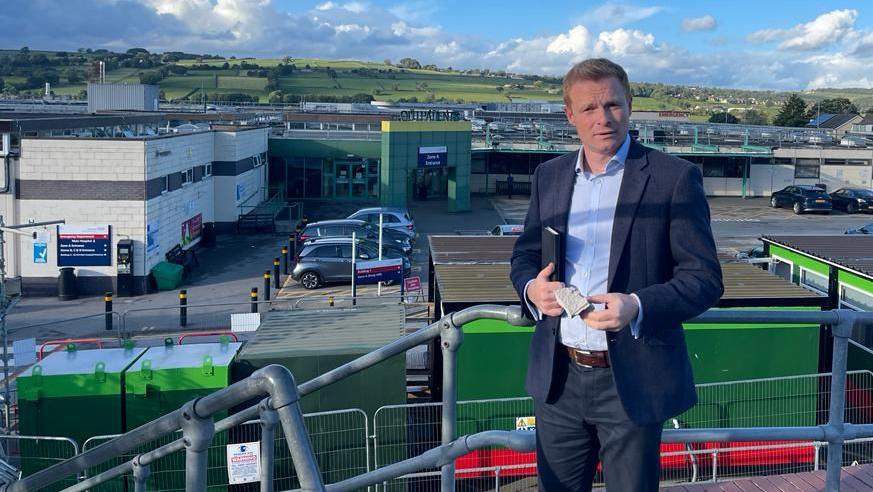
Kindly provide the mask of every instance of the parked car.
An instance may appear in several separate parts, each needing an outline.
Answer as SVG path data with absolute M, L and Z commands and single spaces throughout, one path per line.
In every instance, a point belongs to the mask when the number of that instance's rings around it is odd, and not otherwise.
M 305 289 L 314 289 L 327 283 L 351 282 L 352 272 L 352 238 L 335 237 L 314 240 L 304 246 L 298 257 L 291 275 L 294 280 L 299 282 Z M 358 241 L 356 248 L 357 261 L 372 261 L 378 259 L 378 252 L 374 244 L 366 241 Z M 411 270 L 411 263 L 405 256 L 383 252 L 383 259 L 403 258 L 404 275 L 408 275 Z
M 301 241 L 321 237 L 351 237 L 353 232 L 360 238 L 378 239 L 379 235 L 377 228 L 362 220 L 348 219 L 340 219 L 338 220 L 329 220 L 310 223 L 304 228 L 299 237 Z M 407 234 L 389 229 L 383 229 L 383 244 L 399 246 L 407 254 L 411 252 L 411 243 Z
M 844 232 L 846 234 L 873 234 L 873 222 L 864 226 L 857 228 L 850 229 Z
M 512 235 L 517 236 L 522 234 L 524 230 L 524 224 L 502 224 L 494 227 L 490 232 L 491 235 Z
M 358 210 L 346 218 L 351 219 L 363 220 L 377 227 L 379 223 L 379 214 L 382 213 L 383 228 L 402 232 L 408 236 L 411 241 L 415 236 L 415 225 L 407 209 L 384 207 L 372 207 Z
M 382 246 L 383 257 L 389 258 L 402 256 L 406 257 L 409 255 L 399 246 L 389 243 Z M 320 243 L 322 241 L 336 239 L 346 239 L 351 240 L 351 237 L 333 237 L 311 238 L 303 242 L 303 246 Z M 361 238 L 356 237 L 359 243 L 367 245 L 375 251 L 377 247 L 377 239 Z
M 821 188 L 813 185 L 791 185 L 771 194 L 770 206 L 774 208 L 786 206 L 791 207 L 796 215 L 806 212 L 820 212 L 829 213 L 832 209 L 832 204 L 830 196 Z
M 842 188 L 830 194 L 833 208 L 846 211 L 848 213 L 869 212 L 873 212 L 873 190 L 864 188 Z

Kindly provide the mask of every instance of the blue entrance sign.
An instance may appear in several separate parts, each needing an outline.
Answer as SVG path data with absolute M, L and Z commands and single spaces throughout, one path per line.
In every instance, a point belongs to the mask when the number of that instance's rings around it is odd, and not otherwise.
M 111 243 L 110 226 L 79 227 L 63 225 L 58 225 L 58 266 L 111 266 L 111 260 L 110 249 Z
M 355 266 L 356 274 L 356 284 L 362 285 L 367 284 L 375 284 L 379 282 L 388 282 L 392 281 L 399 282 L 403 280 L 402 269 L 402 264 L 403 260 L 400 257 L 395 259 L 389 259 L 372 261 L 356 262 Z
M 447 146 L 435 146 L 433 147 L 419 147 L 418 158 L 418 167 L 422 168 L 443 167 L 447 166 Z

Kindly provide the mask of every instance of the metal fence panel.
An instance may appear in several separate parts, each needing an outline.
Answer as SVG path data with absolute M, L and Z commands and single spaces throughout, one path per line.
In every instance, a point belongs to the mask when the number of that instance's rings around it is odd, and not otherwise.
M 74 440 L 64 437 L 7 435 L 0 435 L 0 458 L 22 472 L 22 476 L 26 477 L 55 464 L 75 456 L 79 451 L 78 445 Z M 77 481 L 77 477 L 71 476 L 43 490 L 56 491 L 74 485 Z
M 341 411 L 306 414 L 304 418 L 324 483 L 334 483 L 369 471 L 368 426 L 368 418 L 362 410 L 350 409 Z M 236 443 L 259 442 L 261 438 L 260 420 L 252 420 L 226 431 L 216 433 L 207 452 L 207 487 L 228 487 L 228 478 L 226 464 L 226 445 Z M 147 488 L 153 491 L 181 491 L 185 489 L 185 455 L 184 450 L 169 455 L 151 464 Z M 274 443 L 274 489 L 286 490 L 299 488 L 290 453 L 281 428 L 277 428 Z M 136 455 L 172 442 L 181 437 L 181 433 L 175 433 L 126 455 L 106 462 L 100 466 L 88 470 L 89 477 L 132 459 Z M 130 491 L 133 479 L 128 475 L 90 489 L 102 492 L 125 492 L 125 480 Z M 87 440 L 83 451 L 91 449 L 117 436 L 100 436 Z

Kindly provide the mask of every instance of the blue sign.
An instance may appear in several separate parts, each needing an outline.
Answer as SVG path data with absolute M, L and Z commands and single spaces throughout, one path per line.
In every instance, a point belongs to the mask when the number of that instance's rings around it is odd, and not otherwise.
M 58 266 L 111 266 L 111 241 L 110 226 L 79 227 L 63 225 L 58 225 Z
M 356 280 L 356 285 L 374 284 L 381 282 L 401 282 L 403 278 L 402 272 L 403 266 L 403 261 L 400 257 L 395 259 L 391 259 L 361 262 L 356 262 L 355 266 Z
M 418 158 L 418 167 L 420 168 L 447 167 L 447 146 L 436 146 L 434 147 L 419 147 Z
M 47 243 L 43 243 L 33 242 L 33 259 L 34 263 L 47 263 Z

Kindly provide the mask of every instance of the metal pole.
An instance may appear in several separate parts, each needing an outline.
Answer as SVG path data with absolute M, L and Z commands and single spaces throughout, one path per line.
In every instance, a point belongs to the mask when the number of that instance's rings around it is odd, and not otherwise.
M 357 286 L 356 281 L 356 256 L 357 252 L 356 247 L 356 233 L 352 231 L 352 256 L 351 267 L 352 265 L 351 280 L 352 306 L 356 306 L 356 290 Z M 381 243 L 378 247 L 381 249 Z
M 299 401 L 295 401 L 276 410 L 278 414 L 292 459 L 299 481 L 301 489 L 305 491 L 324 491 L 325 489 L 306 429 L 302 413 L 299 406 Z
M 463 333 L 459 326 L 455 324 L 451 315 L 443 318 L 440 329 L 441 347 L 443 358 L 443 375 L 441 433 L 441 441 L 443 445 L 451 443 L 455 437 L 457 417 L 457 352 L 463 340 Z M 455 466 L 453 461 L 441 467 L 441 492 L 453 492 L 455 488 Z
M 203 418 L 198 416 L 194 409 L 196 399 L 185 404 L 182 408 L 179 424 L 183 433 L 183 439 L 186 450 L 186 463 L 185 488 L 186 492 L 205 492 L 207 488 L 207 472 L 208 456 L 207 451 L 214 434 L 214 423 L 212 417 Z
M 828 423 L 828 445 L 826 479 L 826 491 L 835 492 L 840 491 L 840 473 L 841 473 L 844 436 L 844 422 L 846 371 L 848 354 L 848 341 L 856 320 L 851 315 L 832 326 L 834 341 L 833 352 L 829 418 Z
M 271 275 L 269 270 L 264 270 L 264 298 L 266 301 L 270 301 L 270 292 L 271 288 L 270 281 Z
M 280 280 L 281 280 L 280 275 L 280 260 L 277 256 L 273 261 L 273 272 L 274 286 L 277 290 L 281 289 Z
M 105 330 L 110 331 L 112 330 L 112 315 L 113 307 L 112 303 L 113 301 L 113 292 L 106 292 L 104 297 L 105 309 Z
M 147 481 L 150 475 L 150 464 L 140 464 L 140 456 L 136 456 L 131 462 L 133 470 L 134 484 L 134 492 L 146 492 L 147 488 Z
M 378 260 L 382 261 L 382 255 L 383 233 L 383 215 L 380 211 L 379 217 L 378 242 Z M 381 296 L 382 284 L 381 280 L 377 284 L 377 296 Z
M 251 308 L 250 313 L 258 313 L 258 287 L 252 287 L 250 294 L 251 304 Z
M 183 289 L 179 292 L 180 318 L 180 326 L 183 327 L 187 326 L 187 290 Z
M 5 237 L 1 228 L 0 230 L 0 325 L 2 325 L 2 344 L 4 387 L 4 407 L 5 429 L 10 430 L 10 414 L 11 400 L 9 381 L 8 332 L 6 322 L 7 306 L 7 298 L 5 286 Z M 0 214 L 0 227 L 4 227 L 5 224 L 4 217 Z
M 279 423 L 278 413 L 263 401 L 258 406 L 261 425 L 261 432 L 260 449 L 261 453 L 260 472 L 260 492 L 273 492 L 273 470 L 275 458 L 275 441 L 276 428 Z

